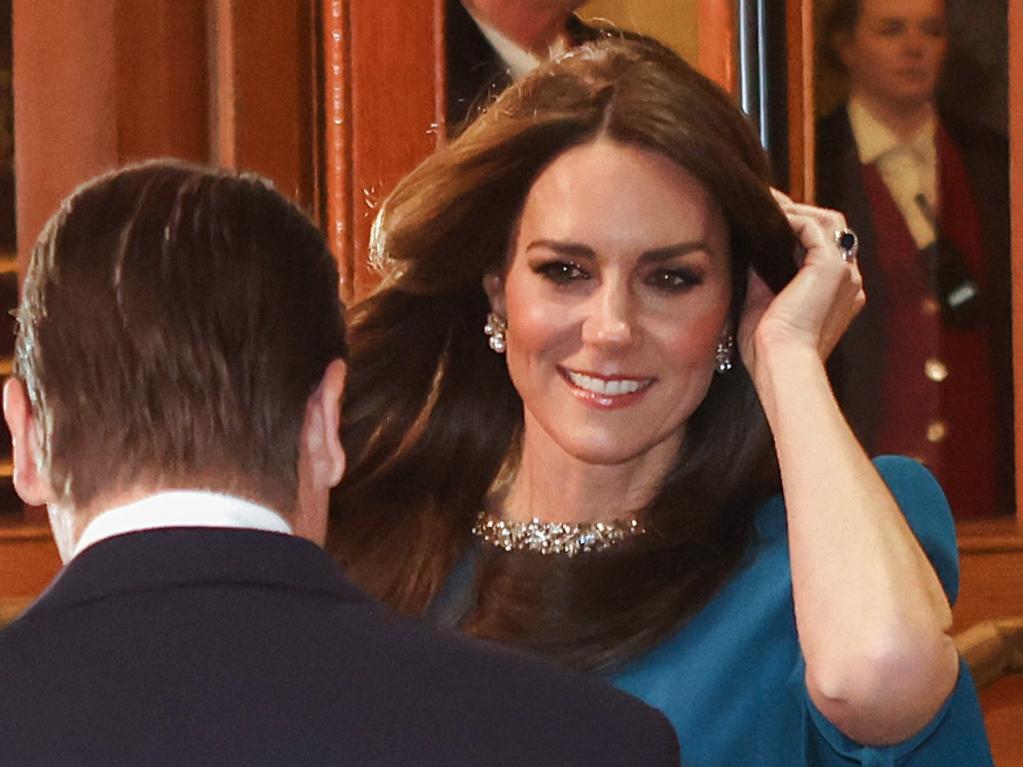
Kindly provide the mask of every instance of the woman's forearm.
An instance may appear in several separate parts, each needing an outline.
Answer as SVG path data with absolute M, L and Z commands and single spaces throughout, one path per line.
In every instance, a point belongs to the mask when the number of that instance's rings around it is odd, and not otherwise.
M 834 399 L 820 356 L 815 351 L 758 337 L 758 391 L 775 439 L 788 518 L 791 565 L 797 628 L 807 666 L 806 681 L 811 698 L 824 715 L 851 738 L 868 745 L 894 743 L 913 735 L 931 719 L 955 684 L 958 662 L 953 643 L 946 633 L 952 620 L 949 605 L 936 574 L 888 489 L 849 428 Z

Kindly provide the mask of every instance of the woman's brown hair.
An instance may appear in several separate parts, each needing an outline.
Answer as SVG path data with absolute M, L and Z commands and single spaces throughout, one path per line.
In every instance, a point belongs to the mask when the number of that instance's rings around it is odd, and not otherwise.
M 481 285 L 484 274 L 501 271 L 523 201 L 539 173 L 566 149 L 603 137 L 663 154 L 700 181 L 719 205 L 728 225 L 733 276 L 732 317 L 736 323 L 745 297 L 747 268 L 753 267 L 776 292 L 793 276 L 794 235 L 770 193 L 768 163 L 751 127 L 726 94 L 667 49 L 653 41 L 608 39 L 582 47 L 542 68 L 500 97 L 464 134 L 426 160 L 398 185 L 383 206 L 375 231 L 374 254 L 384 272 L 383 282 L 350 316 L 351 366 L 342 437 L 349 455 L 349 474 L 334 498 L 332 547 L 352 577 L 377 596 L 406 612 L 423 613 L 472 546 L 470 530 L 499 471 L 516 448 L 523 408 L 502 357 L 489 350 L 482 328 L 489 307 Z M 468 633 L 526 647 L 583 669 L 617 665 L 647 649 L 697 611 L 736 568 L 750 541 L 754 507 L 778 487 L 777 468 L 764 418 L 748 375 L 740 367 L 715 379 L 706 398 L 687 423 L 686 438 L 676 464 L 643 514 L 648 534 L 613 550 L 568 558 L 479 550 L 475 584 L 478 600 L 460 624 Z M 607 509 L 610 518 L 635 510 Z

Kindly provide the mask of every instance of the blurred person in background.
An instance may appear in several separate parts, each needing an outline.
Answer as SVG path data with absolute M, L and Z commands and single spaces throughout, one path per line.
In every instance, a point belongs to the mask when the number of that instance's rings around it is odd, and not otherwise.
M 836 0 L 827 18 L 825 37 L 831 59 L 848 74 L 849 100 L 819 123 L 817 131 L 818 203 L 842 211 L 860 238 L 859 258 L 868 297 L 866 309 L 853 323 L 830 364 L 837 394 L 859 438 L 870 453 L 902 453 L 924 462 L 939 477 L 957 518 L 983 516 L 1011 510 L 1013 465 L 1008 234 L 1008 170 L 1006 141 L 992 131 L 954 119 L 940 109 L 936 95 L 948 49 L 945 0 Z
M 495 97 L 513 82 L 519 80 L 542 62 L 580 43 L 597 38 L 602 33 L 573 14 L 587 0 L 447 0 L 445 10 L 446 74 L 447 80 L 447 126 L 449 135 L 456 135 Z

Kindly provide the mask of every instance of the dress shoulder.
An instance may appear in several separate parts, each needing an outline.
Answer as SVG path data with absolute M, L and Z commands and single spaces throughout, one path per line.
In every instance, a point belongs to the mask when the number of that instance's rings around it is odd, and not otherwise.
M 874 459 L 874 465 L 889 488 L 912 530 L 935 570 L 950 602 L 954 603 L 959 590 L 959 563 L 954 522 L 949 505 L 943 491 L 932 473 L 917 461 L 903 456 L 882 456 Z
M 932 473 L 916 460 L 904 456 L 888 455 L 875 458 L 873 464 L 890 490 L 907 522 L 936 571 L 949 600 L 954 603 L 959 588 L 959 565 L 954 522 L 948 502 L 943 491 Z M 762 557 L 768 549 L 788 548 L 785 500 L 780 493 L 761 504 L 756 513 L 755 522 L 759 543 L 755 556 Z M 786 569 L 778 574 L 788 578 L 787 553 L 784 562 Z

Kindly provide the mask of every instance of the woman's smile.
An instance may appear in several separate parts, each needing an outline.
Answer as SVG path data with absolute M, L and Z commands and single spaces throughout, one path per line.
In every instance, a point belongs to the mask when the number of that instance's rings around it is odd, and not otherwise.
M 569 385 L 571 393 L 584 404 L 601 409 L 616 409 L 630 406 L 643 397 L 657 379 L 651 378 L 620 375 L 604 376 L 598 374 L 572 370 L 559 366 L 558 371 Z

